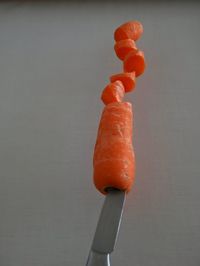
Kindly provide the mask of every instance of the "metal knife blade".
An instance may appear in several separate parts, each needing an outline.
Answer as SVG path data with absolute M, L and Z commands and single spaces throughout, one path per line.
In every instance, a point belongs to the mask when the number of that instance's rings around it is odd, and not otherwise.
M 125 192 L 114 189 L 110 189 L 107 195 L 106 196 L 99 219 L 96 230 L 91 249 L 92 251 L 100 253 L 109 254 L 114 250 L 114 248 L 117 238 L 121 221 L 125 199 Z

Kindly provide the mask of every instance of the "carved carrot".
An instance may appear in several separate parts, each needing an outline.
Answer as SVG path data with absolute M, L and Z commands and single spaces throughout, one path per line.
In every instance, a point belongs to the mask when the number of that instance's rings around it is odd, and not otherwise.
M 124 39 L 126 40 L 122 40 L 115 43 L 114 48 L 115 52 L 119 59 L 124 60 L 124 59 L 129 52 L 137 52 L 137 48 L 135 42 L 131 39 Z
M 127 72 L 135 72 L 136 77 L 140 75 L 144 72 L 146 65 L 145 61 L 144 54 L 142 51 L 137 51 L 139 52 L 131 52 L 127 54 L 124 60 L 124 71 Z
M 115 188 L 121 190 L 128 191 L 130 190 L 134 180 L 135 168 L 135 159 L 132 144 L 132 108 L 131 103 L 127 102 L 119 103 L 120 102 L 111 103 L 106 105 L 103 111 L 98 131 L 97 139 L 95 147 L 93 165 L 94 163 L 94 181 L 96 188 L 100 191 L 105 194 L 108 188 Z
M 135 86 L 135 77 L 143 73 L 145 66 L 144 54 L 136 48 L 135 41 L 142 35 L 143 29 L 142 24 L 136 21 L 132 21 L 124 24 L 117 28 L 114 34 L 114 36 L 116 43 L 114 47 L 116 54 L 124 62 L 124 73 L 115 74 L 110 77 L 110 83 L 104 89 L 101 96 L 102 101 L 106 105 L 102 113 L 98 131 L 97 138 L 94 151 L 93 164 L 94 169 L 93 176 L 94 183 L 96 187 L 101 193 L 106 194 L 109 188 L 112 188 L 128 192 L 131 188 L 133 184 L 135 175 L 135 158 L 132 144 L 133 118 L 131 102 L 123 102 L 124 94 L 134 90 Z
M 131 39 L 135 41 L 139 39 L 141 36 L 143 32 L 143 27 L 141 23 L 137 21 L 130 21 L 128 22 L 123 24 L 116 29 L 114 33 L 114 38 L 117 42 L 118 41 L 126 39 Z
M 119 80 L 117 80 L 107 85 L 104 89 L 102 93 L 101 98 L 104 103 L 104 104 L 108 104 L 114 102 L 121 102 L 124 96 L 125 91 L 123 83 Z

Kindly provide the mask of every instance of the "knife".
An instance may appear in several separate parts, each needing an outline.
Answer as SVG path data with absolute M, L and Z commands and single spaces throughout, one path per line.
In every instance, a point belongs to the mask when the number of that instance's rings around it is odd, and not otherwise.
M 87 261 L 86 266 L 110 266 L 110 254 L 113 252 L 116 242 L 120 226 L 123 210 L 125 199 L 125 192 L 115 189 L 109 188 L 100 215 L 96 230 L 92 244 Z

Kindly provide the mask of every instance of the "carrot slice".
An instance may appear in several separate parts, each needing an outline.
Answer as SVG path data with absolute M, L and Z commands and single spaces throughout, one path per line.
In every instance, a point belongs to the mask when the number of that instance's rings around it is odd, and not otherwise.
M 135 41 L 139 39 L 141 36 L 143 32 L 143 27 L 141 23 L 137 21 L 130 21 L 128 22 L 123 24 L 116 29 L 114 33 L 114 38 L 117 42 L 118 41 L 126 39 L 131 39 Z
M 116 74 L 110 77 L 110 81 L 113 82 L 117 80 L 121 81 L 122 82 L 124 86 L 125 92 L 129 92 L 133 90 L 134 90 L 135 86 L 135 73 L 133 72 L 131 73 L 124 73 Z
M 146 66 L 145 62 L 144 53 L 141 51 L 139 51 L 135 53 L 133 52 L 128 53 L 124 60 L 124 71 L 126 72 L 130 72 L 134 71 L 136 76 L 136 77 L 140 75 L 144 72 Z
M 130 102 L 124 102 L 120 103 L 116 102 L 117 103 L 111 103 L 105 106 L 100 121 L 94 153 L 93 162 L 94 171 L 93 176 L 94 183 L 96 187 L 101 193 L 106 194 L 106 189 L 110 187 L 129 192 L 133 184 L 135 173 L 135 158 L 132 143 L 132 107 Z
M 121 81 L 118 80 L 114 82 L 107 85 L 104 89 L 102 93 L 101 98 L 105 105 L 106 105 L 113 102 L 122 102 L 123 97 L 125 92 L 123 84 Z
M 137 48 L 134 41 L 131 39 L 124 39 L 126 40 L 122 40 L 117 42 L 116 43 L 114 47 L 115 52 L 117 56 L 119 59 L 124 60 L 125 56 L 130 52 L 132 51 L 133 53 L 133 51 L 137 52 Z

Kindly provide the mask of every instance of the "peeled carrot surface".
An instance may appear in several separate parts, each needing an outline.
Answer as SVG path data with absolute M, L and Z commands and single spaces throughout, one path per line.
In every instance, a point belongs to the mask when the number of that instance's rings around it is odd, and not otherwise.
M 104 89 L 102 93 L 101 98 L 105 105 L 106 105 L 113 102 L 122 102 L 123 97 L 125 92 L 123 84 L 121 81 L 118 80 L 114 82 L 107 85 Z
M 119 59 L 124 60 L 124 59 L 129 52 L 137 52 L 137 48 L 134 41 L 131 39 L 124 39 L 126 40 L 122 40 L 117 42 L 116 43 L 114 47 L 115 52 Z
M 125 91 L 125 92 L 129 92 L 133 90 L 134 90 L 135 86 L 135 73 L 133 72 L 131 73 L 124 73 L 116 74 L 110 77 L 110 81 L 113 82 L 119 80 L 123 83 Z
M 114 33 L 114 38 L 116 42 L 114 47 L 116 55 L 123 61 L 124 73 L 115 74 L 110 77 L 110 83 L 104 89 L 101 95 L 101 98 L 105 105 L 104 109 L 101 116 L 94 152 L 93 161 L 93 180 L 96 187 L 101 193 L 106 194 L 109 188 L 113 188 L 129 192 L 134 182 L 135 174 L 135 158 L 132 143 L 132 131 L 133 117 L 131 103 L 123 101 L 124 94 L 134 90 L 136 77 L 142 74 L 145 68 L 145 62 L 144 55 L 142 51 L 137 50 L 135 43 L 141 36 L 143 32 L 143 28 L 141 23 L 137 21 L 130 21 L 118 27 Z
M 128 22 L 123 24 L 115 30 L 114 35 L 115 42 L 116 41 L 118 41 L 126 39 L 131 39 L 135 41 L 139 39 L 141 36 L 143 32 L 143 27 L 141 23 L 137 21 L 130 21 Z
M 95 146 L 93 161 L 94 171 L 93 177 L 94 183 L 97 189 L 104 194 L 106 194 L 106 189 L 110 188 L 110 187 L 125 191 L 130 191 L 134 180 L 135 172 L 135 158 L 132 145 L 132 108 L 131 103 L 127 102 L 120 103 L 116 102 L 117 103 L 111 103 L 105 106 L 101 118 L 98 131 L 97 140 Z
M 124 71 L 126 72 L 130 72 L 134 71 L 136 76 L 136 77 L 140 75 L 144 72 L 145 68 L 145 62 L 144 53 L 141 51 L 137 51 L 139 52 L 132 52 L 128 53 L 124 60 Z

